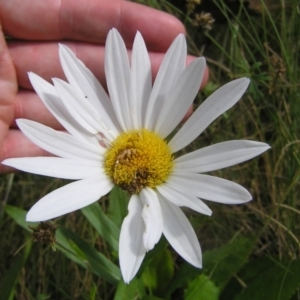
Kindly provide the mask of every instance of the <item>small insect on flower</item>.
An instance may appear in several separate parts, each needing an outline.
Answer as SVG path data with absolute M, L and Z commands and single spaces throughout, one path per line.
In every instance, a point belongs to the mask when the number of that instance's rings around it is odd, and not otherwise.
M 186 66 L 187 47 L 184 35 L 180 35 L 175 39 L 165 55 L 153 84 L 150 59 L 143 39 L 140 33 L 136 34 L 132 49 L 131 62 L 129 60 L 125 44 L 117 30 L 113 29 L 107 35 L 105 55 L 105 72 L 109 96 L 95 77 L 74 54 L 70 49 L 63 45 L 59 45 L 59 55 L 61 64 L 68 82 L 55 78 L 52 85 L 34 73 L 29 73 L 29 78 L 33 87 L 45 105 L 67 131 L 57 131 L 34 121 L 21 119 L 16 120 L 20 130 L 35 144 L 54 155 L 54 157 L 35 157 L 6 159 L 3 164 L 31 173 L 67 179 L 75 181 L 50 193 L 41 199 L 31 208 L 26 217 L 27 221 L 46 221 L 82 208 L 96 201 L 117 185 L 130 194 L 127 216 L 122 223 L 119 242 L 119 260 L 123 279 L 127 283 L 133 278 L 139 269 L 146 252 L 153 248 L 163 234 L 172 246 L 186 261 L 199 268 L 202 266 L 202 254 L 196 234 L 181 208 L 183 206 L 206 215 L 212 215 L 211 209 L 201 199 L 228 204 L 238 204 L 250 201 L 252 197 L 246 189 L 236 183 L 210 175 L 202 174 L 234 165 L 253 158 L 270 148 L 267 144 L 253 141 L 235 140 L 216 144 L 176 157 L 176 153 L 191 143 L 218 117 L 233 106 L 241 97 L 249 85 L 249 79 L 243 78 L 232 81 L 213 93 L 193 114 L 168 142 L 167 139 L 184 117 L 199 90 L 205 69 L 205 59 L 200 57 Z

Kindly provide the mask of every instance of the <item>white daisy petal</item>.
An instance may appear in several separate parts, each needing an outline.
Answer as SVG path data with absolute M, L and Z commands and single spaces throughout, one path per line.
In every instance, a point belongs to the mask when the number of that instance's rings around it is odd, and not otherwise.
M 186 190 L 180 190 L 175 187 L 168 182 L 169 183 L 165 184 L 156 187 L 159 194 L 161 194 L 161 195 L 172 203 L 180 207 L 184 206 L 189 208 L 202 214 L 211 216 L 212 212 L 208 206 L 202 201 L 192 194 L 188 194 L 189 190 L 187 192 L 183 192 Z
M 69 48 L 65 46 L 60 44 L 59 47 L 59 55 L 61 64 L 69 83 L 86 97 L 85 99 L 85 103 L 89 103 L 93 107 L 95 111 L 99 113 L 103 122 L 108 129 L 114 132 L 120 132 L 118 122 L 115 116 L 113 108 L 110 100 L 107 94 L 97 79 L 90 70 L 86 68 L 82 61 L 78 59 L 75 55 Z
M 125 131 L 132 128 L 132 124 L 131 120 L 132 118 L 129 105 L 130 89 L 130 69 L 128 57 L 126 47 L 124 42 L 117 30 L 113 29 L 108 33 L 106 42 L 105 61 L 105 71 L 109 93 L 116 116 L 122 129 Z
M 240 140 L 233 140 L 231 141 L 224 142 L 213 145 L 191 152 L 180 157 L 174 160 L 174 167 L 177 172 L 185 172 L 183 173 L 192 172 L 199 173 L 212 171 L 217 170 L 237 164 L 249 160 L 271 148 L 268 144 L 263 143 L 254 141 Z
M 95 140 L 95 137 L 85 130 L 74 118 L 66 108 L 61 100 L 58 95 L 53 85 L 52 85 L 37 75 L 29 71 L 28 75 L 31 83 L 34 89 L 44 104 L 48 109 L 62 125 L 68 132 L 77 137 L 84 140 Z
M 169 181 L 170 186 L 175 186 L 180 189 L 184 188 L 190 191 L 190 193 L 198 197 L 208 200 L 221 203 L 230 204 L 239 204 L 247 202 L 252 200 L 252 196 L 246 189 L 239 185 L 231 181 L 212 176 L 200 174 L 190 174 L 181 172 L 173 174 Z
M 246 78 L 242 78 L 233 81 L 223 86 L 206 99 L 206 101 L 202 103 L 171 140 L 169 143 L 174 153 L 180 150 L 189 144 L 205 130 L 209 124 L 211 124 L 215 119 L 226 111 L 234 105 L 241 97 L 247 88 L 249 84 L 250 80 Z
M 53 157 L 28 157 L 24 158 L 13 158 L 4 160 L 2 164 L 13 167 L 19 170 L 36 174 L 47 176 L 55 177 L 65 179 L 69 179 L 76 180 L 94 176 L 100 176 L 104 174 L 99 162 L 95 161 L 79 159 L 69 159 Z
M 94 108 L 85 100 L 85 96 L 82 92 L 75 89 L 69 84 L 59 79 L 52 79 L 57 92 L 64 103 L 64 104 L 69 111 L 76 119 L 86 130 L 92 134 L 96 134 L 103 131 L 103 127 L 101 127 L 101 121 L 102 121 L 100 116 Z
M 130 109 L 132 117 L 133 124 L 133 128 L 140 128 L 143 126 L 143 122 L 147 105 L 151 92 L 152 82 L 151 65 L 148 53 L 146 48 L 145 43 L 140 33 L 137 32 L 134 42 L 132 51 L 131 68 L 131 88 L 130 105 Z
M 55 155 L 66 158 L 81 158 L 91 160 L 102 161 L 103 157 L 104 149 L 99 145 L 96 146 L 94 143 L 82 143 L 82 141 L 71 135 L 64 132 L 56 131 L 49 127 L 43 125 L 39 123 L 33 121 L 22 119 L 17 119 L 17 124 L 20 129 L 24 134 L 27 137 L 34 143 L 38 146 L 47 151 Z
M 163 229 L 163 233 L 171 245 L 178 254 L 191 264 L 198 268 L 202 268 L 202 255 L 200 246 L 196 235 L 189 221 L 180 208 L 160 196 L 159 197 L 161 205 L 164 223 Z
M 155 126 L 155 131 L 159 133 L 162 138 L 166 137 L 170 134 L 183 118 L 189 108 L 192 104 L 199 90 L 201 84 L 205 69 L 205 58 L 198 58 L 191 63 L 182 73 L 178 79 L 168 98 L 158 118 L 157 122 Z
M 86 99 L 83 93 L 79 91 L 74 88 L 69 84 L 59 79 L 52 79 L 57 92 L 62 100 L 69 111 L 77 121 L 79 123 L 91 134 L 97 135 L 99 133 L 103 134 L 106 139 L 110 142 L 114 140 L 118 134 L 117 132 L 107 127 L 104 123 L 98 111 L 92 106 L 90 104 Z
M 163 221 L 162 217 L 160 204 L 156 193 L 152 189 L 148 188 L 143 188 L 140 193 L 140 198 L 143 204 L 142 217 L 144 221 L 145 225 L 145 231 L 143 237 L 144 246 L 147 251 L 151 250 L 154 246 L 159 240 L 161 236 L 163 227 Z
M 38 201 L 27 213 L 26 220 L 30 222 L 36 222 L 49 220 L 79 209 L 84 207 L 98 200 L 102 196 L 108 193 L 112 189 L 113 185 L 111 181 L 105 176 L 101 176 L 99 177 L 87 178 L 66 185 L 48 194 Z
M 180 34 L 174 41 L 166 53 L 160 67 L 155 80 L 146 111 L 144 123 L 144 127 L 150 130 L 154 130 L 155 125 L 158 117 L 166 101 L 169 101 L 168 97 L 179 77 L 185 68 L 187 48 L 185 38 L 183 34 Z
M 128 207 L 128 214 L 124 220 L 122 224 L 120 235 L 119 244 L 119 261 L 123 279 L 125 283 L 129 283 L 134 276 L 137 272 L 142 262 L 146 252 L 143 242 L 143 235 L 145 228 L 145 226 L 141 215 L 143 207 L 141 201 L 137 195 L 132 195 Z

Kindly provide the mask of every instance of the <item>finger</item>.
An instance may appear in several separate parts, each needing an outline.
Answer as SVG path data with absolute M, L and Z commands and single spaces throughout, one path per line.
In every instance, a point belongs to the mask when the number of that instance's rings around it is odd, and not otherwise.
M 30 40 L 60 40 L 65 39 L 104 44 L 108 31 L 112 28 L 117 28 L 123 37 L 127 45 L 131 45 L 137 30 L 141 32 L 149 49 L 157 51 L 165 51 L 178 34 L 185 32 L 184 28 L 181 22 L 174 17 L 168 14 L 139 4 L 126 1 L 114 0 L 63 0 L 59 1 L 47 0 L 42 1 L 38 0 L 11 0 L 0 2 L 0 18 L 2 18 L 4 30 L 7 34 L 15 38 Z
M 14 98 L 17 92 L 18 87 L 17 84 L 17 80 L 15 71 L 11 56 L 6 45 L 0 22 L 0 92 L 0 114 L 1 126 L 5 124 L 9 124 L 9 120 L 13 117 L 11 113 L 9 113 L 13 104 Z
M 5 42 L 4 37 L 1 26 L 1 21 L 0 24 L 0 157 L 2 152 L 2 144 L 6 137 L 9 127 L 11 123 L 14 118 L 14 102 L 16 93 L 18 89 L 15 70 L 8 50 Z
M 3 143 L 2 148 L 3 151 L 0 153 L 0 173 L 5 173 L 15 171 L 13 168 L 3 165 L 1 163 L 4 159 L 11 158 L 25 157 L 46 156 L 53 156 L 39 147 L 32 143 L 29 139 L 25 137 L 21 131 L 17 130 L 9 130 L 7 135 Z
M 21 90 L 17 95 L 15 100 L 14 111 L 15 119 L 11 124 L 11 128 L 17 128 L 16 122 L 15 120 L 19 118 L 32 120 L 45 125 L 53 128 L 57 130 L 63 130 L 63 127 L 49 111 L 45 106 L 42 101 L 36 93 L 32 91 Z
M 65 80 L 66 79 L 63 73 L 58 56 L 58 42 L 40 43 L 34 43 L 14 42 L 9 44 L 9 48 L 17 71 L 18 80 L 20 87 L 27 89 L 31 89 L 31 85 L 28 78 L 28 72 L 30 71 L 35 73 L 51 83 L 51 78 L 57 77 Z M 104 47 L 95 44 L 75 43 L 66 42 L 65 45 L 71 48 L 78 58 L 82 60 L 85 64 L 95 75 L 101 83 L 105 86 L 104 61 Z M 154 78 L 158 70 L 164 55 L 163 53 L 149 52 L 152 66 L 153 78 Z M 208 78 L 208 71 L 207 69 L 202 84 L 203 87 L 207 82 Z M 196 58 L 188 55 L 187 60 L 187 65 Z

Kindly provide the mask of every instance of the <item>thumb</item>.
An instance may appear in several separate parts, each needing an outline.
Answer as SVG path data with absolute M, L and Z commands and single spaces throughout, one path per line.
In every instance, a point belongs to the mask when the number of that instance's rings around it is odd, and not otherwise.
M 9 130 L 10 125 L 14 118 L 14 104 L 16 96 L 18 89 L 17 78 L 13 62 L 9 53 L 4 34 L 2 28 L 0 19 L 0 157 L 2 158 L 6 156 L 5 143 Z M 0 166 L 0 170 L 3 168 Z
M 3 31 L 2 32 L 1 19 L 0 22 L 0 144 L 4 138 L 4 134 L 6 134 L 9 127 L 14 117 L 14 111 L 13 107 L 16 94 L 18 90 L 17 78 L 14 66 L 8 49 Z

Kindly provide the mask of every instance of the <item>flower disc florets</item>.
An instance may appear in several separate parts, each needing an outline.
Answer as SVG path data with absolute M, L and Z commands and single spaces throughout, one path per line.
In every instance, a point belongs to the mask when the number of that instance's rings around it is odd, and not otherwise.
M 145 129 L 135 130 L 122 133 L 112 144 L 105 154 L 104 167 L 107 174 L 113 181 L 123 189 L 127 191 L 131 194 L 137 194 L 145 187 L 155 188 L 156 186 L 161 184 L 165 181 L 172 170 L 173 163 L 173 159 L 170 148 L 164 140 L 157 134 Z

